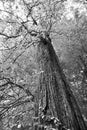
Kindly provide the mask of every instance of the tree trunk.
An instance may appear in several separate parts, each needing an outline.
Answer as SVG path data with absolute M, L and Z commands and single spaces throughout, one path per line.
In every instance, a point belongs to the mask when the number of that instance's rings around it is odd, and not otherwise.
M 64 125 L 72 130 L 87 130 L 87 129 L 82 116 L 79 108 L 75 99 L 68 83 L 67 82 L 66 78 L 60 65 L 59 60 L 51 43 L 51 41 L 49 37 L 45 37 L 45 38 L 41 36 L 40 39 L 39 46 L 38 44 L 37 58 L 40 69 L 42 69 L 43 76 L 41 80 L 43 80 L 42 85 L 42 87 L 46 86 L 49 91 L 50 91 L 51 97 L 51 98 L 54 102 L 54 111 L 56 111 L 57 115 L 57 116 L 63 124 Z
M 38 118 L 39 116 L 39 86 L 35 94 L 35 103 L 34 107 L 35 113 L 35 118 L 37 119 L 34 119 L 33 124 L 33 130 L 38 130 L 38 126 L 37 122 L 39 122 Z
M 1 114 L 0 117 L 0 130 L 3 130 L 3 124 Z

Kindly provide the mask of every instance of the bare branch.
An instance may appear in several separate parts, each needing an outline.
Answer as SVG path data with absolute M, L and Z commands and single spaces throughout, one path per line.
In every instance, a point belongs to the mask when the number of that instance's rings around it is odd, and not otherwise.
M 20 98 L 15 101 L 15 102 L 8 104 L 5 106 L 0 107 L 0 108 L 4 108 L 0 111 L 0 115 L 2 118 L 5 113 L 5 111 L 6 113 L 9 109 L 14 108 L 18 106 L 22 105 L 26 103 L 29 103 L 31 100 L 29 98 L 23 101 L 20 101 Z M 33 109 L 32 107 L 30 110 Z
M 0 35 L 7 37 L 7 39 L 12 38 L 16 38 L 20 36 L 21 35 L 15 35 L 9 36 L 6 34 L 0 32 Z
M 10 80 L 10 78 L 7 78 L 3 77 L 1 78 L 0 79 L 1 80 L 6 80 L 7 82 L 1 85 L 0 84 L 0 89 L 7 86 L 8 84 L 11 85 L 13 86 L 11 87 L 15 86 L 13 87 L 17 87 L 21 89 L 29 96 L 31 95 L 34 100 L 34 95 L 28 90 L 30 89 L 25 89 L 24 86 L 26 85 L 20 86 L 22 85 L 17 84 Z

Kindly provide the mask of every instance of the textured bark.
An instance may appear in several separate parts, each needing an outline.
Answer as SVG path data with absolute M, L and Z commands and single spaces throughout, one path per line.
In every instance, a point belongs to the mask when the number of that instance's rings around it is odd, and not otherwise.
M 35 107 L 34 105 L 35 113 L 35 117 L 38 118 L 39 116 L 39 86 L 35 94 Z M 34 120 L 33 123 L 33 130 L 38 130 L 38 124 L 35 123 L 38 121 Z
M 43 76 L 41 77 L 41 81 L 43 81 L 41 85 L 42 85 L 43 88 L 44 86 L 48 89 L 51 96 L 51 98 L 54 102 L 54 111 L 56 111 L 57 115 L 57 116 L 63 124 L 64 125 L 72 130 L 87 130 L 86 126 L 83 119 L 79 108 L 74 96 L 73 95 L 72 90 L 71 92 L 70 87 L 63 72 L 63 71 L 60 66 L 59 60 L 51 43 L 51 39 L 50 41 L 49 37 L 43 38 L 41 35 L 40 40 L 40 42 L 38 46 L 37 57 L 39 66 L 42 70 L 43 72 Z

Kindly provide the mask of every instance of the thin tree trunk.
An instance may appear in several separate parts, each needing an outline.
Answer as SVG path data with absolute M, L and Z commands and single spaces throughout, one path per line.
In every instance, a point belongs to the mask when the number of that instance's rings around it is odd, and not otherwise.
M 38 118 L 39 116 L 39 86 L 35 94 L 35 103 L 34 107 L 35 111 L 35 116 L 36 120 L 33 121 L 33 130 L 38 130 L 38 126 L 37 122 L 39 122 Z
M 0 117 L 0 130 L 3 130 L 3 124 L 1 114 Z
M 53 99 L 55 107 L 54 109 L 56 110 L 57 116 L 63 124 L 64 125 L 72 130 L 87 130 L 86 126 L 82 117 L 81 113 L 74 96 L 73 95 L 72 90 L 71 92 L 70 87 L 63 72 L 63 71 L 60 66 L 59 60 L 51 43 L 51 39 L 50 41 L 49 37 L 43 38 L 41 35 L 40 40 L 40 42 L 38 46 L 37 56 L 39 67 L 42 69 L 44 77 L 40 80 L 42 80 L 44 81 L 46 86 L 49 90 L 52 95 L 52 98 L 50 99 Z M 44 87 L 44 84 L 42 84 L 42 87 Z

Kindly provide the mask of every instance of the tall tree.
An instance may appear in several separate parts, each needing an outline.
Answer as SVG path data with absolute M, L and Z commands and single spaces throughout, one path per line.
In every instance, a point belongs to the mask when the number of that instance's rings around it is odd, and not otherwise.
M 36 44 L 39 42 L 37 54 L 38 56 L 38 61 L 39 65 L 42 70 L 40 73 L 42 73 L 40 79 L 40 87 L 36 97 L 36 103 L 39 102 L 39 94 L 40 90 L 42 91 L 44 87 L 46 91 L 46 96 L 47 100 L 45 108 L 45 115 L 48 108 L 52 109 L 53 114 L 57 116 L 66 127 L 69 128 L 76 130 L 84 130 L 86 129 L 85 124 L 82 117 L 79 109 L 71 90 L 70 91 L 70 87 L 67 82 L 64 73 L 63 75 L 63 70 L 61 69 L 59 61 L 54 50 L 50 39 L 48 33 L 52 35 L 51 39 L 53 36 L 53 34 L 58 34 L 60 32 L 57 28 L 58 24 L 58 19 L 60 23 L 64 19 L 60 18 L 63 13 L 62 17 L 64 17 L 67 13 L 67 11 L 65 11 L 65 15 L 63 10 L 64 8 L 64 2 L 66 6 L 68 2 L 71 5 L 70 0 L 67 2 L 55 0 L 30 0 L 32 1 L 24 0 L 15 0 L 13 1 L 4 1 L 0 1 L 0 4 L 2 4 L 0 11 L 1 13 L 0 17 L 1 19 L 0 21 L 2 26 L 4 24 L 3 28 L 1 28 L 0 33 L 1 36 L 4 37 L 2 41 L 4 45 L 1 51 L 4 55 L 3 54 L 4 59 L 2 63 L 1 69 L 3 74 L 3 76 L 5 71 L 5 76 L 10 77 L 8 80 L 8 78 L 6 78 L 7 83 L 11 82 L 12 88 L 15 84 L 20 87 L 17 83 L 20 83 L 18 79 L 22 79 L 20 81 L 23 81 L 23 85 L 22 90 L 25 90 L 24 81 L 21 72 L 16 70 L 17 65 L 21 70 L 20 64 L 20 60 L 23 61 L 18 57 L 23 56 L 23 55 L 28 49 L 32 45 Z M 25 70 L 31 75 L 32 72 L 28 69 L 30 68 L 28 66 Z M 38 116 L 39 103 L 38 103 L 37 107 L 36 116 Z M 10 74 L 6 73 L 8 70 L 11 71 L 10 67 L 11 69 L 12 67 L 12 75 L 9 71 Z M 15 83 L 10 81 L 10 78 L 16 82 L 16 84 Z M 54 107 L 52 107 L 50 102 L 54 103 Z M 64 26 L 60 27 L 58 27 L 62 29 Z M 48 100 L 48 97 L 50 97 L 50 100 Z M 71 17 L 71 14 L 68 15 Z M 25 76 L 25 73 L 22 74 Z M 7 65 L 6 63 L 8 63 L 8 67 Z M 25 78 L 26 80 L 27 74 Z M 48 34 L 46 34 L 47 31 Z M 66 26 L 65 29 L 66 31 Z M 20 77 L 19 75 L 20 72 Z M 43 101 L 42 104 L 43 106 Z
M 68 84 L 65 76 L 62 69 L 61 69 L 59 61 L 54 49 L 52 45 L 51 40 L 48 35 L 45 34 L 45 38 L 44 36 L 40 36 L 40 41 L 38 47 L 38 62 L 40 66 L 40 67 L 43 71 L 43 75 L 44 75 L 41 80 L 46 81 L 45 83 L 46 83 L 45 86 L 51 91 L 49 92 L 53 94 L 52 95 L 54 102 L 55 108 L 57 115 L 57 116 L 60 120 L 66 127 L 71 129 L 72 130 L 86 130 L 87 128 L 83 119 L 79 108 L 74 96 L 73 95 L 72 90 L 71 92 L 70 88 L 69 84 Z M 44 84 L 42 84 L 42 88 L 44 85 Z

